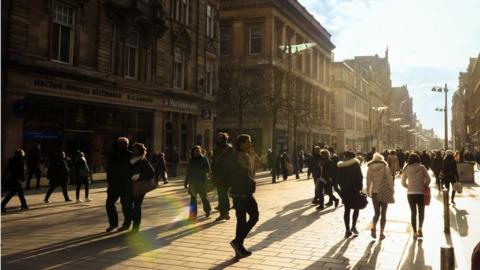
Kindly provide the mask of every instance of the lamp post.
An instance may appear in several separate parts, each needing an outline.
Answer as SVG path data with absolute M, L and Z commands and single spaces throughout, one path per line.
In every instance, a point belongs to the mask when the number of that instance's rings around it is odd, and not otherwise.
M 448 96 L 448 91 L 447 84 L 445 84 L 444 88 L 440 87 L 434 87 L 432 88 L 432 92 L 444 92 L 445 96 L 445 101 L 444 108 L 436 108 L 435 110 L 437 111 L 444 112 L 444 124 L 445 136 L 444 147 L 446 151 L 448 148 L 448 112 L 447 108 Z

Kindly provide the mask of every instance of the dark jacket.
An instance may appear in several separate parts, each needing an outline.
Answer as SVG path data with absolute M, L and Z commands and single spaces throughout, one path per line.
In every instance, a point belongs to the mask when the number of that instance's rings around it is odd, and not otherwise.
M 21 187 L 21 182 L 25 181 L 24 160 L 21 156 L 15 156 L 11 158 L 8 161 L 2 180 L 3 185 L 6 189 L 11 190 L 16 190 Z
M 233 153 L 230 157 L 228 161 L 230 174 L 230 179 L 231 193 L 232 197 L 239 196 L 246 196 L 250 195 L 254 193 L 256 189 L 256 184 L 255 180 L 254 173 L 248 154 L 238 151 Z
M 107 192 L 116 192 L 123 193 L 131 190 L 131 185 L 130 166 L 129 161 L 132 155 L 131 151 L 125 150 L 119 150 L 112 155 L 108 163 L 106 174 L 108 186 Z
M 431 160 L 430 156 L 426 153 L 422 153 L 420 156 L 421 163 L 425 166 L 427 170 L 430 169 L 431 164 Z
M 450 183 L 457 182 L 459 178 L 458 170 L 457 169 L 457 165 L 454 159 L 447 156 L 443 162 L 443 171 L 444 177 L 443 182 L 446 183 Z
M 211 166 L 213 175 L 217 184 L 222 185 L 228 185 L 228 181 L 229 173 L 228 169 L 227 162 L 230 156 L 235 150 L 230 144 L 226 144 L 226 145 L 215 148 L 213 153 L 212 162 Z
M 434 157 L 432 161 L 432 163 L 431 168 L 434 173 L 439 173 L 443 168 L 443 158 L 441 157 Z
M 163 176 L 164 174 L 164 173 L 168 172 L 164 155 L 160 154 L 156 154 L 152 156 L 152 165 L 158 174 Z
M 204 184 L 207 179 L 207 175 L 210 171 L 210 166 L 209 162 L 207 158 L 202 156 L 198 156 L 200 157 L 194 157 L 190 160 L 188 165 L 186 177 L 186 181 L 189 185 L 198 186 L 204 185 Z
M 68 182 L 69 173 L 70 169 L 67 163 L 67 160 L 61 157 L 57 156 L 50 161 L 47 174 L 47 178 L 50 180 L 50 184 L 55 185 L 67 184 Z
M 312 155 L 311 159 L 310 157 L 309 169 L 311 173 L 313 178 L 316 179 L 320 178 L 322 174 L 321 165 L 320 167 L 321 156 L 319 155 Z
M 152 180 L 155 176 L 155 171 L 153 167 L 147 159 L 143 158 L 135 159 L 131 158 L 130 163 L 129 170 L 130 170 L 129 174 L 130 180 L 134 174 L 140 174 L 140 178 L 135 181 L 147 181 Z
M 346 207 L 350 207 L 352 204 L 352 198 L 360 193 L 363 187 L 363 175 L 360 167 L 360 163 L 358 159 L 354 158 L 349 160 L 339 162 L 338 165 L 337 183 L 340 189 L 340 194 L 344 203 Z
M 74 168 L 75 172 L 75 176 L 78 182 L 90 176 L 90 169 L 85 159 L 83 158 L 77 158 L 77 159 L 75 162 L 75 166 Z

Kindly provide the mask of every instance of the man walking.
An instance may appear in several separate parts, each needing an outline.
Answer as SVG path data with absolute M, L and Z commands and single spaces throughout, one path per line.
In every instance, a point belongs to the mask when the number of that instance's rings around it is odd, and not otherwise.
M 21 203 L 21 210 L 27 210 L 28 208 L 27 203 L 25 199 L 21 182 L 25 181 L 24 162 L 25 152 L 21 149 L 17 149 L 13 157 L 9 159 L 7 165 L 6 169 L 2 178 L 2 183 L 4 188 L 8 190 L 8 192 L 1 204 L 1 211 L 6 213 L 6 206 L 12 197 L 17 193 Z
M 217 136 L 216 144 L 216 148 L 214 150 L 212 160 L 212 171 L 215 182 L 217 186 L 218 196 L 218 208 L 220 215 L 215 221 L 228 220 L 230 219 L 229 213 L 230 205 L 228 195 L 228 191 L 229 185 L 228 180 L 229 174 L 227 166 L 227 161 L 232 153 L 235 151 L 231 144 L 228 143 L 228 134 L 220 132 Z
M 252 145 L 251 137 L 246 134 L 238 135 L 235 145 L 236 152 L 232 155 L 229 161 L 229 165 L 231 174 L 231 190 L 230 194 L 233 199 L 234 206 L 236 211 L 237 222 L 235 239 L 230 242 L 230 244 L 234 250 L 238 259 L 249 256 L 253 253 L 245 249 L 244 245 L 244 241 L 247 235 L 258 221 L 259 217 L 258 205 L 253 195 L 256 189 L 256 185 L 254 177 L 254 170 L 249 158 L 248 153 L 251 151 Z M 249 215 L 249 219 L 247 222 L 247 213 Z

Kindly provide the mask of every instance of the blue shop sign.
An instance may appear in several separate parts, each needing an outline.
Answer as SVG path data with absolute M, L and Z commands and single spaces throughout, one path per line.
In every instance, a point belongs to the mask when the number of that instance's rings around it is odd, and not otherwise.
M 23 134 L 23 139 L 26 140 L 55 140 L 59 139 L 63 137 L 63 132 L 59 131 L 24 131 Z

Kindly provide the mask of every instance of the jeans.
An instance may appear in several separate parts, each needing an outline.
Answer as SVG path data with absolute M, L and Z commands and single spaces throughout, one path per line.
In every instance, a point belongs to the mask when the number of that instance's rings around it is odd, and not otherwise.
M 17 193 L 21 203 L 21 207 L 24 208 L 28 207 L 27 206 L 27 204 L 26 200 L 24 196 L 23 189 L 20 183 L 18 186 L 9 190 L 7 194 L 2 201 L 1 206 L 2 209 L 5 209 L 6 206 L 13 196 Z
M 449 191 L 450 191 L 450 185 L 452 189 L 451 197 L 450 199 L 453 203 L 455 196 L 456 192 L 454 188 L 453 189 L 453 185 L 457 182 L 451 181 L 445 181 L 444 184 L 445 188 Z
M 346 231 L 350 231 L 350 229 L 352 229 L 356 228 L 356 224 L 358 219 L 359 213 L 359 209 L 352 209 L 345 207 L 344 218 L 344 222 L 346 230 Z M 350 228 L 350 210 L 353 210 L 352 222 L 352 226 Z
M 197 215 L 197 194 L 199 195 L 202 201 L 203 207 L 203 211 L 204 209 L 205 213 L 210 213 L 211 209 L 210 203 L 208 200 L 207 195 L 204 188 L 200 186 L 197 186 L 191 185 L 190 188 L 191 201 L 190 202 L 190 217 L 196 217 Z
M 334 196 L 333 191 L 333 183 L 331 179 L 329 182 L 328 180 L 324 186 L 324 191 L 329 197 L 329 203 L 339 200 Z
M 37 177 L 36 178 L 36 189 L 39 189 L 40 185 L 40 183 L 41 173 L 40 168 L 29 168 L 28 171 L 28 175 L 26 183 L 26 189 L 30 189 L 30 182 L 33 176 Z
M 89 181 L 88 177 L 80 177 L 77 179 L 76 188 L 76 199 L 79 200 L 80 194 L 80 189 L 82 184 L 84 184 L 85 188 L 85 198 L 88 198 L 89 194 Z
M 425 208 L 424 201 L 424 195 L 422 194 L 408 194 L 407 196 L 409 205 L 411 210 L 411 222 L 414 233 L 418 232 L 417 231 L 417 207 L 418 209 L 419 222 L 419 226 L 420 230 L 423 226 L 424 218 L 424 212 Z
M 218 203 L 220 215 L 227 215 L 229 214 L 230 206 L 230 202 L 228 196 L 228 187 L 226 187 L 222 185 L 219 184 L 217 187 L 218 195 Z
M 45 198 L 44 200 L 47 201 L 49 200 L 49 198 L 56 187 L 61 186 L 64 198 L 66 201 L 70 199 L 69 198 L 67 190 L 67 184 L 65 181 L 64 183 L 60 183 L 50 184 L 50 186 L 46 193 Z
M 106 206 L 106 210 L 110 226 L 113 227 L 118 227 L 118 216 L 115 204 L 119 198 L 122 206 L 122 210 L 124 215 L 124 222 L 122 226 L 129 227 L 131 223 L 131 200 L 130 196 L 125 195 L 118 192 L 113 192 L 109 191 L 111 192 L 107 192 Z
M 324 206 L 324 190 L 325 182 L 321 181 L 320 178 L 316 178 L 315 181 L 315 200 L 318 201 L 320 206 Z
M 234 241 L 243 246 L 244 241 L 246 237 L 251 230 L 258 221 L 259 219 L 259 215 L 258 206 L 256 201 L 253 195 L 248 195 L 244 198 L 240 198 L 236 197 L 233 198 L 233 202 L 236 212 L 237 223 L 236 228 L 236 235 Z M 250 216 L 247 222 L 247 214 Z
M 137 230 L 138 231 L 141 221 L 141 206 L 143 202 L 145 195 L 145 194 L 142 195 L 133 197 L 133 206 L 131 212 L 131 216 L 133 223 L 133 230 Z
M 373 219 L 373 228 L 376 229 L 376 225 L 380 217 L 380 229 L 383 233 L 385 227 L 386 221 L 386 214 L 388 206 L 388 203 L 383 203 L 378 201 L 377 197 L 377 193 L 373 193 L 372 196 L 372 201 L 375 213 Z

